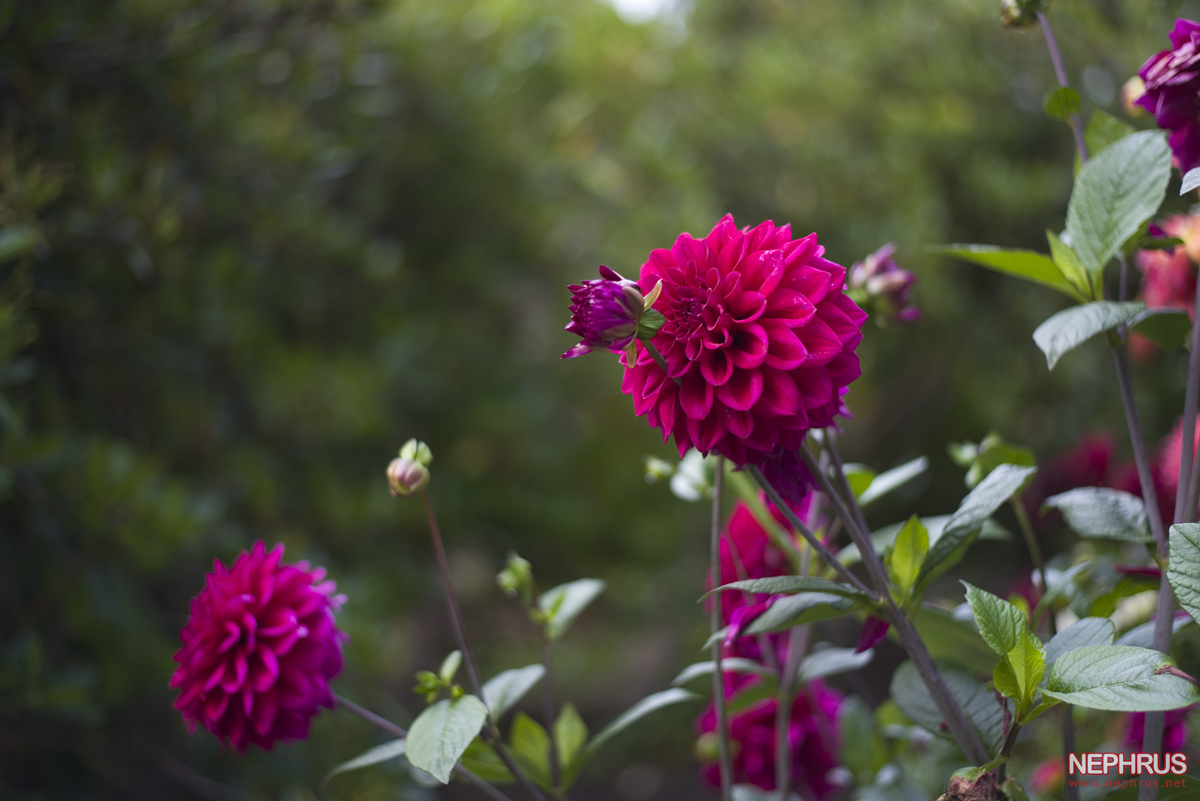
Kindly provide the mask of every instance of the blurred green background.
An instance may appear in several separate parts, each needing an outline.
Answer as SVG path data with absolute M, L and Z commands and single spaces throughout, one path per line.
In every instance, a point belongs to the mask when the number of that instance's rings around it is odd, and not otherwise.
M 419 504 L 391 498 L 382 471 L 404 438 L 423 437 L 436 453 L 432 486 L 471 631 L 488 673 L 537 661 L 535 632 L 491 582 L 510 548 L 531 560 L 543 586 L 586 575 L 607 579 L 610 588 L 558 651 L 559 686 L 594 728 L 695 660 L 707 627 L 698 605 L 706 564 L 706 511 L 643 481 L 642 456 L 672 454 L 631 410 L 615 359 L 601 354 L 565 362 L 568 283 L 591 277 L 602 262 L 628 275 L 681 231 L 702 235 L 727 211 L 742 225 L 770 218 L 819 235 L 830 257 L 846 266 L 892 240 L 901 263 L 918 274 L 919 324 L 867 331 L 844 444 L 850 458 L 882 469 L 923 453 L 934 461 L 927 477 L 872 513 L 872 524 L 952 510 L 965 489 L 944 445 L 995 430 L 1047 457 L 1091 430 L 1124 434 L 1109 356 L 1094 342 L 1049 373 L 1029 334 L 1063 299 L 923 251 L 929 242 L 987 242 L 1045 250 L 1044 228 L 1061 229 L 1071 182 L 1071 135 L 1040 110 L 1054 77 L 1040 32 L 1003 31 L 994 0 L 682 0 L 652 8 L 590 0 L 0 0 L 0 707 L 0 799 L 377 799 L 437 797 L 381 769 L 318 784 L 328 768 L 379 741 L 375 731 L 344 713 L 322 713 L 308 742 L 237 758 L 205 733 L 188 737 L 167 684 L 187 608 L 214 556 L 227 561 L 258 538 L 326 567 L 350 598 L 340 619 L 352 638 L 337 691 L 406 723 L 420 709 L 411 674 L 435 666 L 452 645 Z M 1200 14 L 1195 2 L 1055 0 L 1050 14 L 1083 104 L 1122 116 L 1118 89 L 1147 57 L 1165 46 L 1172 18 Z M 588 771 L 580 798 L 695 798 L 690 709 L 677 709 L 626 736 Z M 1183 355 L 1176 352 L 1138 369 L 1139 400 L 1151 443 L 1167 432 L 1183 404 Z M 1022 547 L 986 543 L 966 565 L 996 589 L 1025 568 Z

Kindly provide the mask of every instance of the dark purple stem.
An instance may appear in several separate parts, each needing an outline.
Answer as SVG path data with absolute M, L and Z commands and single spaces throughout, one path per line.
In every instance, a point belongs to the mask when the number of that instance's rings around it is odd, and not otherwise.
M 1043 12 L 1039 11 L 1037 15 L 1046 40 L 1047 45 L 1059 85 L 1063 88 L 1070 88 L 1066 73 L 1058 46 L 1048 21 Z M 1087 146 L 1077 114 L 1071 114 L 1068 119 L 1069 124 L 1072 130 L 1077 151 L 1082 162 L 1086 162 L 1088 158 Z
M 712 644 L 714 702 L 716 714 L 716 727 L 722 799 L 728 801 L 732 798 L 732 768 L 726 711 L 723 668 L 722 663 L 722 642 L 718 640 Z M 714 589 L 720 585 L 721 569 L 719 544 L 721 512 L 721 498 L 723 486 L 724 458 L 717 456 L 713 487 L 713 496 L 710 538 L 710 553 L 712 581 Z M 714 592 L 711 613 L 711 630 L 713 634 L 720 630 L 722 623 L 722 592 Z

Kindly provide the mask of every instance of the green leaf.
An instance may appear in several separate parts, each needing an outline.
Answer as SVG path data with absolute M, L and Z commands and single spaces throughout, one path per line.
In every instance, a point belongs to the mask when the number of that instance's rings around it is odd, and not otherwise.
M 755 785 L 747 784 L 737 784 L 732 787 L 731 797 L 732 801 L 779 801 L 780 793 L 776 791 L 766 791 Z M 788 797 L 788 801 L 802 801 L 801 797 L 791 792 Z
M 549 759 L 550 739 L 544 727 L 522 712 L 518 712 L 514 717 L 510 733 L 510 752 L 523 772 L 539 786 L 547 787 L 551 784 Z
M 38 238 L 36 230 L 30 226 L 22 225 L 12 225 L 0 230 L 0 262 L 15 258 L 31 251 L 36 244 Z
M 1094 109 L 1085 130 L 1085 142 L 1090 157 L 1095 157 L 1113 144 L 1136 132 L 1132 126 L 1099 109 Z
M 675 688 L 656 693 L 640 700 L 596 734 L 580 752 L 578 757 L 571 767 L 572 771 L 576 771 L 607 742 L 646 716 L 660 709 L 679 703 L 704 700 L 700 696 L 682 689 Z
M 1184 176 L 1181 184 L 1180 195 L 1181 196 L 1200 187 L 1200 168 L 1194 168 L 1187 172 Z
M 455 675 L 462 662 L 462 651 L 454 650 L 444 660 L 438 671 L 438 676 L 443 683 L 450 684 L 453 680 Z
M 1076 622 L 1051 638 L 1045 647 L 1046 669 L 1050 670 L 1059 657 L 1073 650 L 1084 647 L 1112 645 L 1115 634 L 1115 626 L 1109 618 L 1087 617 Z
M 1047 229 L 1046 234 L 1051 253 L 1051 257 L 1066 279 L 1084 295 L 1092 295 L 1091 283 L 1088 273 L 1079 260 L 1074 250 L 1063 242 L 1053 231 Z
M 1024 634 L 1030 630 L 1024 612 L 1014 605 L 992 594 L 982 590 L 964 581 L 966 589 L 966 598 L 983 639 L 1001 658 L 1006 657 L 1019 643 Z
M 1032 613 L 1031 620 L 1038 621 L 1044 611 L 1057 601 L 1060 596 L 1067 595 L 1071 598 L 1074 594 L 1074 580 L 1082 573 L 1091 569 L 1092 565 L 1091 561 L 1086 561 L 1075 564 L 1063 571 L 1047 568 L 1046 572 L 1050 587 L 1042 596 Z
M 893 545 L 896 537 L 907 521 L 882 527 L 871 534 L 871 540 L 877 552 L 882 552 Z M 926 528 L 932 548 L 946 531 L 946 525 L 951 519 L 951 514 L 921 517 L 922 525 Z M 1011 533 L 992 518 L 985 520 L 979 535 L 980 539 L 1004 541 L 1011 541 Z M 861 562 L 861 555 L 856 545 L 848 544 L 836 553 L 838 560 L 848 566 Z
M 1122 542 L 1139 543 L 1150 542 L 1152 538 L 1149 529 L 1144 502 L 1138 497 L 1126 492 L 1107 488 L 1085 487 L 1072 490 L 1049 497 L 1042 507 L 1059 509 L 1070 528 L 1082 537 L 1117 540 Z
M 932 251 L 956 257 L 995 271 L 1043 285 L 1059 291 L 1080 302 L 1086 302 L 1088 298 L 1069 281 L 1051 258 L 1036 251 L 1003 249 L 996 246 L 968 244 L 952 244 L 931 248 Z
M 843 596 L 823 593 L 807 593 L 779 599 L 765 612 L 753 621 L 745 630 L 747 634 L 771 633 L 802 624 L 844 615 L 862 606 L 860 602 Z
M 1157 131 L 1144 131 L 1129 135 L 1104 150 L 1084 164 L 1079 173 L 1068 205 L 1067 228 L 1073 248 L 1084 266 L 1093 275 L 1099 273 L 1120 248 L 1158 209 L 1163 200 L 1171 169 L 1171 154 L 1163 135 Z
M 445 699 L 430 706 L 415 720 L 410 728 L 407 740 L 407 756 L 411 764 L 431 774 L 444 784 L 448 782 L 452 769 L 474 737 L 478 734 L 487 718 L 487 708 L 477 697 L 468 694 L 453 700 Z
M 998 747 L 1003 736 L 1003 713 L 992 692 L 969 673 L 956 667 L 939 662 L 938 667 L 952 696 L 958 701 L 971 724 L 976 730 L 987 749 L 992 752 Z M 900 665 L 894 673 L 890 687 L 890 695 L 904 713 L 918 725 L 936 735 L 948 739 L 952 737 L 936 704 L 930 695 L 914 664 L 909 660 Z
M 538 605 L 545 618 L 545 631 L 547 639 L 554 642 L 563 636 L 577 617 L 604 591 L 606 584 L 601 580 L 585 578 L 563 584 L 542 593 L 538 599 Z
M 866 594 L 854 587 L 815 577 L 801 576 L 776 576 L 767 578 L 744 580 L 730 583 L 706 594 L 719 591 L 734 590 L 759 594 L 792 594 L 814 592 L 839 595 L 849 598 L 864 600 L 868 598 Z
M 636 338 L 644 340 L 652 339 L 660 328 L 665 324 L 666 320 L 665 316 L 660 312 L 653 308 L 649 308 L 644 311 L 636 331 Z
M 929 535 L 917 516 L 913 515 L 898 534 L 891 550 L 889 563 L 890 569 L 890 577 L 904 596 L 908 595 L 916 579 L 929 548 Z
M 334 777 L 340 774 L 360 769 L 404 756 L 406 743 L 405 739 L 398 739 L 372 748 L 355 758 L 337 765 L 323 778 L 322 787 Z
M 567 702 L 563 706 L 554 724 L 554 737 L 560 763 L 565 768 L 569 767 L 575 756 L 587 741 L 589 732 L 587 726 L 573 704 Z
M 870 485 L 876 476 L 875 472 L 865 465 L 852 463 L 848 463 L 843 466 L 843 474 L 846 478 L 852 492 L 856 498 L 860 498 L 862 494 Z
M 886 762 L 887 757 L 884 742 L 876 730 L 874 717 L 869 707 L 858 696 L 849 696 L 839 707 L 837 720 L 840 731 L 841 748 L 840 752 L 841 762 L 849 769 L 860 784 L 869 782 Z
M 1129 302 L 1096 301 L 1067 309 L 1053 315 L 1035 329 L 1033 336 L 1034 341 L 1046 356 L 1049 369 L 1053 369 L 1061 357 L 1092 337 L 1133 319 L 1145 309 L 1145 304 L 1139 301 Z
M 514 782 L 515 778 L 493 748 L 477 736 L 472 741 L 460 759 L 460 763 L 466 768 L 484 780 L 494 784 Z
M 1200 523 L 1185 523 L 1171 526 L 1169 540 L 1168 580 L 1181 606 L 1195 619 L 1200 618 Z
M 485 683 L 482 689 L 483 700 L 490 711 L 491 721 L 496 722 L 528 693 L 544 677 L 545 669 L 542 664 L 532 664 L 525 667 L 503 671 Z
M 974 672 L 984 674 L 991 672 L 996 661 L 996 655 L 984 641 L 976 629 L 967 623 L 957 619 L 947 611 L 924 603 L 913 618 L 914 625 L 935 660 L 953 662 Z
M 1064 702 L 1086 707 L 1114 711 L 1147 711 L 1177 709 L 1200 701 L 1200 691 L 1189 681 L 1181 677 L 1156 671 L 1173 663 L 1167 656 L 1157 651 L 1127 646 L 1112 645 L 1077 648 L 1057 658 L 1042 694 Z
M 766 675 L 775 673 L 770 668 L 763 664 L 754 660 L 735 657 L 727 657 L 722 659 L 722 672 L 745 673 L 759 675 Z M 714 668 L 713 660 L 708 660 L 689 665 L 681 671 L 671 683 L 672 686 L 682 686 L 698 678 L 712 675 Z
M 994 470 L 970 492 L 948 522 L 942 535 L 932 544 L 919 572 L 914 596 L 919 597 L 933 580 L 944 573 L 960 560 L 978 535 L 985 521 L 1032 477 L 1037 468 L 1003 464 Z
M 858 500 L 860 507 L 865 507 L 924 473 L 929 468 L 929 462 L 927 458 L 922 456 L 875 476 L 868 487 L 859 495 Z
M 1081 108 L 1081 101 L 1078 93 L 1068 87 L 1058 87 L 1048 92 L 1044 99 L 1044 109 L 1048 116 L 1054 119 L 1065 122 L 1073 115 L 1078 113 Z
M 1129 328 L 1151 339 L 1162 349 L 1169 350 L 1188 344 L 1191 332 L 1191 321 L 1188 313 L 1185 309 L 1171 308 L 1148 308 L 1130 321 Z
M 1016 700 L 1020 704 L 1022 697 L 1021 688 L 1012 668 L 1006 659 L 1001 659 L 993 669 L 993 684 L 996 690 L 1006 697 Z M 1021 710 L 1018 706 L 1018 715 Z
M 1149 648 L 1153 647 L 1153 639 L 1155 624 L 1153 620 L 1135 627 L 1121 635 L 1113 644 Z M 1172 627 L 1172 636 L 1184 627 L 1195 622 L 1191 617 L 1178 617 L 1173 620 Z
M 1016 678 L 1019 690 L 1020 706 L 1022 712 L 1030 706 L 1047 668 L 1044 646 L 1031 630 L 1026 629 L 1021 635 L 1015 648 L 1007 654 L 1007 662 Z
M 800 664 L 799 676 L 802 683 L 813 679 L 835 675 L 860 669 L 870 663 L 874 655 L 873 648 L 858 653 L 852 648 L 827 648 L 810 653 Z

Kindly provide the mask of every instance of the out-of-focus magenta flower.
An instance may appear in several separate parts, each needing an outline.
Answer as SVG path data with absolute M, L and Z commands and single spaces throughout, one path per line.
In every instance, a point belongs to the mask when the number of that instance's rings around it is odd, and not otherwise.
M 794 507 L 805 503 L 813 487 L 814 479 L 810 471 L 796 450 L 777 448 L 764 458 L 761 465 L 761 471 L 770 484 L 788 504 Z
M 1151 474 L 1162 520 L 1166 523 L 1173 520 L 1176 494 L 1178 488 L 1180 452 L 1182 447 L 1182 419 L 1179 419 L 1169 434 L 1162 440 L 1151 465 Z M 1121 469 L 1109 486 L 1143 497 L 1142 487 L 1135 465 L 1131 463 Z M 1200 424 L 1196 433 L 1200 435 Z M 1196 439 L 1200 443 L 1200 436 Z
M 790 226 L 777 227 L 770 221 L 741 231 L 727 214 L 703 240 L 681 234 L 671 249 L 655 249 L 641 269 L 640 285 L 644 293 L 662 281 L 662 293 L 652 306 L 664 315 L 665 323 L 651 340 L 669 365 L 665 373 L 639 341 L 634 362 L 627 364 L 621 391 L 632 396 L 635 412 L 663 432 L 664 441 L 673 434 L 681 455 L 691 446 L 706 454 L 714 450 L 739 465 L 756 464 L 778 448 L 793 450 L 800 447 L 809 429 L 830 426 L 841 406 L 841 391 L 862 373 L 855 352 L 866 315 L 844 292 L 845 268 L 825 259 L 815 234 L 793 240 Z
M 1145 83 L 1144 92 L 1136 104 L 1153 114 L 1157 125 L 1171 132 L 1168 141 L 1179 169 L 1185 173 L 1200 165 L 1200 24 L 1189 20 L 1178 19 L 1170 35 L 1172 49 L 1159 52 L 1143 65 L 1138 74 Z
M 842 700 L 841 694 L 814 679 L 798 694 L 792 706 L 788 742 L 791 751 L 792 785 L 804 798 L 820 800 L 829 797 L 840 788 L 829 779 L 830 772 L 839 765 L 837 758 L 839 739 L 837 716 Z M 729 717 L 727 722 L 733 747 L 733 782 L 751 784 L 766 790 L 775 790 L 776 739 L 775 724 L 777 699 L 769 698 Z M 716 710 L 710 706 L 697 720 L 697 732 L 702 736 L 716 731 Z M 701 773 L 714 786 L 720 786 L 719 765 L 706 760 Z
M 1057 513 L 1041 516 L 1041 507 L 1046 498 L 1078 487 L 1099 486 L 1112 486 L 1110 473 L 1116 447 L 1111 433 L 1084 435 L 1073 448 L 1049 459 L 1039 470 L 1028 489 L 1022 493 L 1028 515 L 1037 527 L 1044 528 Z
M 1061 788 L 1065 777 L 1065 770 L 1062 757 L 1051 757 L 1038 764 L 1033 771 L 1027 784 L 1028 788 L 1041 795 L 1051 795 Z
M 1163 736 L 1163 750 L 1167 753 L 1181 752 L 1187 741 L 1187 730 L 1186 719 L 1191 707 L 1185 707 L 1166 711 L 1165 716 Z M 1122 746 L 1125 751 L 1142 751 L 1146 712 L 1134 712 L 1129 714 Z
M 1138 297 L 1150 308 L 1183 308 L 1193 315 L 1197 276 L 1196 264 L 1200 262 L 1200 215 L 1177 215 L 1167 218 L 1161 225 L 1161 236 L 1178 238 L 1184 242 L 1181 247 L 1160 250 L 1138 251 L 1135 261 L 1143 274 Z M 1134 331 L 1130 340 L 1130 351 L 1135 360 L 1144 361 L 1158 349 L 1153 341 Z
M 582 341 L 565 352 L 561 358 L 574 358 L 601 348 L 620 353 L 633 341 L 643 314 L 644 298 L 637 282 L 624 278 L 606 266 L 599 267 L 602 278 L 584 281 L 582 285 L 571 285 L 572 297 L 572 320 L 564 330 L 580 337 Z
M 183 646 L 173 657 L 179 665 L 169 684 L 181 692 L 175 703 L 192 732 L 199 723 L 242 754 L 252 744 L 269 750 L 277 740 L 290 741 L 307 737 L 310 721 L 322 706 L 333 709 L 334 699 L 328 683 L 342 670 L 344 633 L 335 626 L 334 614 L 345 600 L 321 568 L 312 568 L 306 561 L 284 565 L 282 544 L 268 552 L 261 541 L 237 558 L 230 569 L 217 560 L 202 591 L 191 603 L 190 618 L 181 635 Z
M 860 653 L 875 647 L 885 638 L 890 626 L 890 621 L 871 615 L 867 615 L 860 633 L 860 637 L 856 645 L 855 653 Z
M 874 314 L 877 320 L 907 322 L 912 322 L 920 318 L 921 314 L 913 303 L 911 296 L 917 278 L 914 274 L 899 267 L 893 258 L 895 251 L 895 244 L 889 243 L 852 266 L 848 279 L 849 294 L 856 302 Z

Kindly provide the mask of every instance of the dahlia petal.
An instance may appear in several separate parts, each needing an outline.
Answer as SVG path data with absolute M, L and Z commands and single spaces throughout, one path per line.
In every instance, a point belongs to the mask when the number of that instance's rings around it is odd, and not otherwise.
M 755 413 L 777 417 L 782 417 L 796 414 L 801 408 L 801 396 L 796 383 L 792 379 L 789 373 L 772 368 L 764 368 L 762 372 L 763 378 L 763 393 L 759 402 L 755 407 Z
M 719 253 L 732 241 L 741 237 L 731 214 L 726 214 L 714 227 L 705 239 L 705 243 L 713 253 Z
M 260 693 L 264 692 L 274 685 L 279 675 L 279 665 L 276 655 L 272 649 L 266 647 L 257 649 L 256 654 L 259 660 L 251 670 L 250 678 L 251 684 L 256 692 Z
M 217 663 L 216 667 L 212 672 L 207 680 L 201 685 L 205 693 L 210 691 L 219 684 L 224 676 L 226 665 L 227 664 L 223 661 Z
M 756 291 L 744 291 L 735 297 L 731 304 L 732 320 L 739 323 L 747 323 L 756 320 L 763 315 L 767 308 L 767 297 Z
M 681 406 L 687 417 L 694 419 L 701 419 L 707 416 L 712 409 L 714 393 L 713 386 L 705 381 L 701 370 L 692 372 L 685 376 L 680 387 L 679 398 Z
M 808 351 L 800 340 L 788 325 L 777 320 L 764 320 L 762 326 L 767 335 L 769 344 L 768 353 L 764 362 L 769 367 L 785 370 L 792 370 L 804 364 L 808 357 Z
M 765 316 L 785 323 L 792 327 L 804 326 L 815 314 L 816 308 L 806 295 L 791 289 L 781 289 L 769 296 Z
M 726 432 L 723 423 L 723 415 L 715 414 L 698 419 L 688 416 L 687 421 L 688 431 L 696 449 L 703 453 L 707 454 Z
M 726 350 L 706 350 L 701 356 L 701 373 L 706 382 L 714 387 L 718 387 L 728 382 L 734 371 L 734 366 Z
M 736 271 L 748 251 L 748 241 L 746 237 L 738 234 L 727 242 L 720 250 L 713 249 L 718 253 L 717 265 L 722 274 L 736 274 L 732 271 Z
M 816 252 L 818 248 L 817 236 L 814 232 L 800 239 L 792 241 L 783 247 L 785 267 L 789 268 L 805 264 Z
M 718 399 L 726 406 L 732 409 L 744 411 L 751 409 L 758 401 L 763 391 L 763 382 L 761 372 L 758 368 L 746 370 L 735 370 L 728 382 L 718 387 L 716 391 Z
M 257 695 L 255 708 L 251 716 L 252 723 L 259 734 L 265 736 L 275 720 L 279 707 L 279 700 L 276 692 L 266 692 Z
M 725 409 L 726 419 L 725 426 L 728 431 L 736 437 L 743 438 L 749 436 L 753 429 L 755 420 L 754 414 L 750 412 L 726 407 Z
M 756 323 L 749 323 L 736 326 L 733 333 L 733 341 L 729 349 L 730 356 L 735 366 L 742 369 L 748 369 L 757 367 L 762 364 L 766 357 L 769 346 L 768 337 L 762 326 Z
M 241 630 L 236 623 L 228 620 L 224 622 L 224 629 L 226 632 L 226 637 L 218 647 L 218 653 L 224 653 L 234 646 L 241 639 Z
M 227 708 L 230 695 L 220 691 L 208 694 L 204 703 L 204 716 L 207 721 L 215 721 L 220 719 L 224 714 Z
M 797 329 L 797 334 L 809 353 L 807 366 L 823 366 L 833 360 L 842 350 L 841 342 L 831 328 L 822 320 L 818 317 L 814 316 L 807 324 Z
M 743 260 L 743 285 L 746 290 L 756 291 L 768 298 L 776 289 L 783 278 L 785 271 L 781 252 L 776 250 L 754 252 Z

